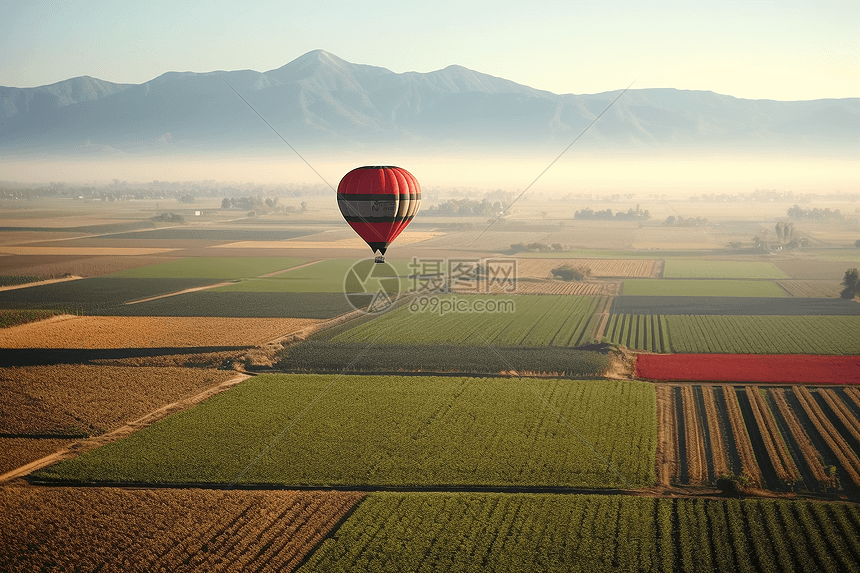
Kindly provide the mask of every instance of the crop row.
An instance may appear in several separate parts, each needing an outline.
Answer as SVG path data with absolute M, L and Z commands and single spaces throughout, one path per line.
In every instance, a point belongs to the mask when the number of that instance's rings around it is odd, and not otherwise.
M 605 355 L 595 352 L 548 346 L 532 348 L 526 347 L 488 347 L 434 344 L 375 344 L 369 348 L 367 343 L 347 343 L 318 340 L 309 340 L 284 350 L 276 366 L 281 370 L 303 372 L 393 372 L 402 371 L 425 372 L 450 372 L 495 374 L 513 371 L 520 373 L 550 373 L 570 377 L 599 376 L 609 368 L 609 361 Z
M 606 335 L 609 341 L 636 349 L 660 352 L 691 353 L 849 355 L 860 354 L 860 317 L 848 316 L 731 316 L 709 315 L 622 315 L 613 314 Z
M 684 385 L 673 387 L 658 387 L 658 396 L 666 389 L 672 394 L 669 416 L 661 415 L 661 446 L 657 449 L 663 463 L 658 463 L 658 480 L 662 483 L 678 482 L 692 484 L 714 483 L 717 479 L 728 474 L 741 475 L 755 485 L 779 490 L 794 489 L 817 491 L 842 486 L 854 489 L 860 485 L 860 460 L 853 449 L 860 445 L 860 422 L 856 414 L 855 388 L 842 391 L 819 388 L 812 392 L 802 385 L 792 389 L 774 388 Z M 663 438 L 665 431 L 673 434 Z
M 588 297 L 545 295 L 471 296 L 444 295 L 425 299 L 417 298 L 411 303 L 338 335 L 333 340 L 339 342 L 376 342 L 394 344 L 446 344 L 518 346 L 550 346 L 573 347 L 591 342 L 599 319 L 593 314 L 604 301 L 603 297 Z M 477 304 L 488 310 L 481 312 L 477 310 Z
M 667 317 L 658 315 L 612 314 L 603 336 L 608 342 L 633 348 L 656 352 L 669 352 L 670 348 Z
M 416 571 L 627 571 L 640 572 L 677 571 L 856 571 L 860 563 L 860 510 L 854 506 L 804 501 L 671 499 L 614 496 L 507 494 L 379 493 L 370 494 L 337 532 L 337 536 L 321 546 L 302 569 L 304 573 L 348 570 L 385 572 Z
M 25 488 L 3 488 L 0 492 L 0 569 L 6 572 L 55 571 L 293 571 L 364 495 L 356 492 L 148 490 Z
M 447 486 L 636 487 L 653 484 L 656 427 L 653 385 L 636 382 L 403 376 L 262 375 L 253 378 L 186 411 L 175 414 L 131 436 L 34 474 L 38 479 L 103 483 L 113 482 L 316 485 L 369 486 Z

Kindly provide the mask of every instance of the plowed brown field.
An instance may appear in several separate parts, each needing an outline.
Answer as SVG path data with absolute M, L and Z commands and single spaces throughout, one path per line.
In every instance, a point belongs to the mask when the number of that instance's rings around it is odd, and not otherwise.
M 274 318 L 245 318 L 149 317 L 116 317 L 66 316 L 14 327 L 0 331 L 0 348 L 53 348 L 82 349 L 115 348 L 165 348 L 231 346 L 256 346 L 321 321 L 317 319 Z
M 114 571 L 137 572 L 160 571 L 292 571 L 364 495 L 360 492 L 155 490 L 31 488 L 0 488 L 0 570 L 9 572 L 50 571 Z
M 75 426 L 90 433 L 113 430 L 164 405 L 196 394 L 205 389 L 235 377 L 235 371 L 180 368 L 139 368 L 81 365 L 57 365 L 11 368 L 0 368 L 0 434 L 37 434 L 54 433 Z

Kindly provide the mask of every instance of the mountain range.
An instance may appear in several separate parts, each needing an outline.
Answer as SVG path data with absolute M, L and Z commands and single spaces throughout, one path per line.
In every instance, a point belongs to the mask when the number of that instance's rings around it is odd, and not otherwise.
M 312 51 L 275 70 L 264 71 L 169 72 L 142 84 L 118 84 L 86 76 L 35 88 L 0 87 L 0 154 L 137 155 L 183 152 L 283 150 L 283 144 L 253 110 L 290 142 L 308 148 L 340 150 L 383 148 L 423 151 L 465 147 L 483 150 L 564 147 L 585 129 L 622 91 L 583 95 L 551 93 L 454 65 L 428 73 L 395 73 L 384 68 L 350 63 L 322 50 Z M 860 98 L 797 101 L 749 100 L 710 92 L 657 88 L 628 90 L 584 135 L 578 145 L 601 149 L 706 149 L 755 153 L 765 149 L 827 154 L 844 152 L 856 154 L 860 146 Z

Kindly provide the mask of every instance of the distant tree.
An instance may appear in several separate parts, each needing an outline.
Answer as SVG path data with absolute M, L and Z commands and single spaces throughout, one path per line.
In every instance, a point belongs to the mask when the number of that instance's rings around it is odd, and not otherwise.
M 230 199 L 225 197 L 222 201 L 221 205 L 221 209 L 230 209 L 232 205 L 232 203 Z
M 846 271 L 841 285 L 845 287 L 841 293 L 841 297 L 845 299 L 852 299 L 860 295 L 860 272 L 857 268 L 853 268 Z
M 728 243 L 729 248 L 734 249 L 740 249 L 742 246 L 742 242 L 737 241 L 733 241 Z
M 785 225 L 782 221 L 776 223 L 775 229 L 778 241 L 783 242 L 784 233 Z
M 675 224 L 676 219 L 677 218 L 673 215 L 666 218 L 665 224 L 670 226 Z
M 858 239 L 854 244 L 855 247 L 860 248 L 860 239 Z
M 580 281 L 586 278 L 590 275 L 590 269 L 586 267 L 574 267 L 568 263 L 559 267 L 552 269 L 551 273 L 553 277 L 566 281 Z

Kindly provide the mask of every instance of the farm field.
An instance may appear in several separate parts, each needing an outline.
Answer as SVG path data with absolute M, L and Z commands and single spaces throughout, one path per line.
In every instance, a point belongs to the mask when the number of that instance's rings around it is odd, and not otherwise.
M 860 354 L 860 337 L 855 336 L 860 329 L 860 317 L 852 316 L 684 316 L 671 315 L 666 318 L 672 352 L 687 353 L 776 354 L 804 354 L 845 355 Z
M 530 348 L 517 346 L 511 347 L 495 346 L 493 352 L 485 352 L 484 347 L 436 344 L 389 344 L 375 343 L 369 352 L 367 343 L 340 343 L 315 338 L 284 350 L 280 355 L 277 367 L 287 372 L 344 372 L 348 373 L 369 372 L 452 372 L 496 374 L 509 372 L 513 370 L 519 373 L 550 373 L 571 378 L 601 376 L 611 367 L 607 355 L 596 352 L 549 346 Z
M 860 356 L 828 356 L 797 354 L 770 355 L 766 354 L 661 354 L 656 355 L 642 354 L 637 357 L 636 372 L 639 377 L 655 380 L 677 380 L 784 383 L 827 384 L 860 384 Z
M 552 269 L 566 264 L 579 268 L 588 268 L 592 277 L 599 278 L 608 277 L 612 278 L 621 277 L 650 277 L 654 275 L 655 266 L 657 261 L 651 260 L 607 260 L 579 258 L 565 259 L 552 258 L 548 259 L 524 258 L 517 261 L 517 277 L 522 278 L 550 278 Z
M 670 259 L 665 262 L 663 278 L 701 278 L 724 279 L 777 279 L 790 278 L 785 273 L 772 263 L 766 262 L 753 262 L 685 259 Z
M 802 260 L 789 260 L 775 261 L 774 264 L 786 273 L 790 278 L 800 280 L 829 280 L 839 283 L 843 277 L 846 270 L 850 268 L 858 266 L 858 263 L 853 264 L 849 261 L 842 262 L 812 259 L 804 259 Z
M 255 277 L 269 273 L 285 270 L 309 262 L 304 258 L 260 257 L 187 257 L 180 259 L 166 261 L 146 266 L 123 270 L 105 276 L 105 278 L 178 278 L 182 279 L 193 278 L 218 279 L 222 280 Z
M 51 366 L 9 367 L 0 368 L 0 396 L 3 402 L 0 411 L 0 473 L 5 473 L 54 452 L 78 439 L 101 434 L 118 428 L 172 402 L 193 396 L 206 389 L 237 376 L 231 371 L 161 367 L 123 367 L 62 364 Z
M 8 328 L 46 319 L 60 314 L 60 311 L 48 310 L 0 310 L 0 329 Z
M 230 371 L 181 368 L 136 368 L 62 364 L 64 365 L 0 368 L 0 388 L 4 399 L 0 417 L 0 433 L 8 437 L 51 434 L 92 435 L 115 429 L 168 403 L 194 395 L 205 389 L 235 377 L 237 373 Z
M 77 441 L 79 438 L 71 437 L 35 438 L 12 438 L 0 436 L 0 471 L 0 475 L 10 472 L 32 462 L 54 453 Z
M 627 571 L 774 571 L 781 570 L 850 571 L 860 567 L 859 515 L 856 506 L 797 501 L 750 500 L 662 499 L 613 496 L 570 495 L 403 493 L 371 493 L 339 530 L 336 538 L 327 540 L 300 571 L 304 573 L 348 570 L 384 572 L 421 571 L 613 571 L 621 569 Z
M 604 334 L 608 342 L 625 345 L 632 349 L 689 354 L 787 354 L 848 355 L 860 354 L 860 337 L 855 336 L 860 328 L 860 316 L 792 316 L 770 315 L 757 316 L 685 315 L 644 315 L 612 314 Z M 689 359 L 680 356 L 674 359 L 685 361 Z
M 214 289 L 215 292 L 286 293 L 343 293 L 345 288 L 345 280 L 350 270 L 358 261 L 351 259 L 329 259 L 316 262 L 264 278 L 252 278 Z M 401 292 L 407 290 L 413 282 L 407 278 L 410 272 L 406 261 L 398 261 L 390 260 L 390 264 L 400 276 L 400 286 Z M 365 264 L 374 264 L 370 262 Z
M 658 482 L 667 486 L 672 484 L 695 485 L 714 484 L 719 477 L 728 475 L 743 476 L 753 487 L 779 491 L 814 492 L 856 492 L 860 484 L 860 461 L 855 452 L 860 444 L 860 392 L 855 388 L 768 387 L 700 384 L 656 385 L 659 418 L 661 422 L 657 471 Z
M 609 301 L 602 297 L 538 295 L 477 296 L 442 295 L 425 299 L 418 299 L 333 338 L 335 342 L 375 342 L 397 344 L 452 344 L 518 346 L 563 346 L 572 347 L 591 342 L 598 322 L 594 313 Z M 485 306 L 489 312 L 453 312 L 457 303 L 474 310 L 476 304 Z M 450 312 L 444 312 L 450 306 Z
M 590 296 L 611 296 L 617 294 L 620 289 L 620 283 L 607 281 L 571 282 L 556 280 L 524 279 L 520 278 L 514 283 L 512 291 L 509 284 L 496 284 L 488 285 L 480 283 L 476 286 L 455 284 L 450 287 L 451 292 L 455 294 L 475 294 L 476 290 L 489 288 L 491 294 L 532 294 Z
M 52 254 L 54 255 L 3 255 L 0 267 L 3 275 L 28 275 L 49 278 L 61 277 L 68 275 L 87 277 L 99 276 L 132 268 L 146 266 L 163 261 L 165 258 L 136 256 L 77 256 Z
M 260 375 L 185 412 L 175 414 L 131 436 L 32 474 L 38 480 L 86 483 L 219 484 L 231 483 L 250 484 L 367 486 L 602 487 L 640 487 L 654 483 L 656 424 L 653 386 L 642 382 L 395 376 Z
M 213 279 L 189 278 L 103 278 L 99 277 L 68 281 L 0 292 L 0 309 L 21 309 L 42 308 L 91 313 L 105 312 L 122 306 L 128 302 L 212 284 Z
M 794 280 L 783 280 L 776 283 L 791 295 L 797 297 L 810 297 L 839 298 L 843 287 L 837 282 L 818 281 L 808 280 L 804 281 Z
M 627 279 L 623 281 L 621 294 L 639 296 L 697 296 L 722 297 L 785 297 L 789 295 L 776 282 L 764 280 L 731 280 L 659 279 Z
M 708 315 L 744 315 L 748 316 L 765 315 L 831 315 L 860 316 L 860 305 L 852 301 L 843 299 L 801 298 L 781 298 L 680 296 L 676 297 L 662 296 L 619 296 L 612 300 L 611 313 L 616 314 Z
M 317 231 L 308 229 L 298 230 L 263 229 L 231 228 L 211 229 L 173 227 L 168 228 L 134 231 L 102 235 L 97 238 L 105 241 L 120 240 L 133 240 L 137 241 L 156 240 L 169 240 L 173 241 L 196 240 L 231 242 L 240 241 L 283 241 L 311 234 Z
M 262 318 L 328 319 L 354 310 L 342 292 L 218 292 L 214 289 L 185 293 L 134 304 L 116 304 L 109 307 L 92 309 L 91 314 L 110 316 L 169 317 L 215 317 Z M 369 304 L 372 295 L 367 295 L 365 304 Z
M 0 569 L 7 572 L 54 571 L 274 571 L 294 571 L 302 561 L 364 495 L 357 492 L 279 491 L 143 490 L 2 487 L 0 493 Z
M 67 315 L 53 319 L 0 330 L 0 348 L 7 349 L 30 348 L 60 349 L 139 348 L 225 347 L 244 348 L 260 345 L 310 325 L 318 323 L 320 319 L 272 318 L 240 318 L 218 317 L 211 318 L 187 317 L 135 317 L 75 316 Z

